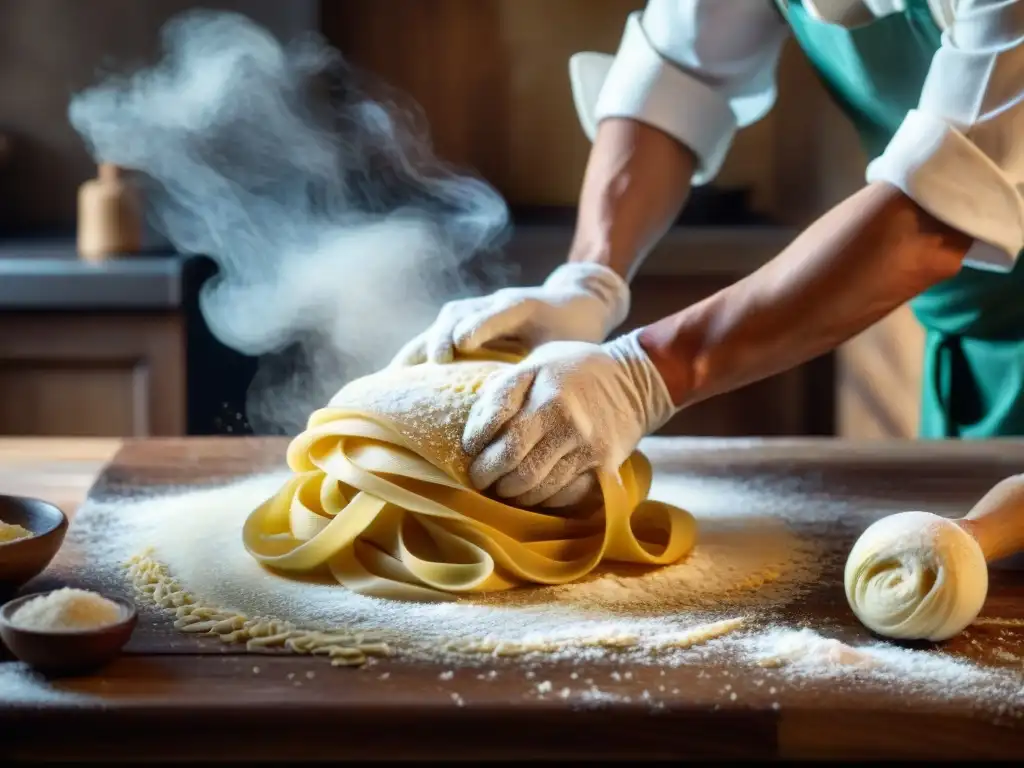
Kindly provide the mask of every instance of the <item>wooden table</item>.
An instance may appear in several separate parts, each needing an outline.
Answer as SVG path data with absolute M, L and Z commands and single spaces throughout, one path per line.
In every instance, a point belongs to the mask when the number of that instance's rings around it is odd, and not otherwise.
M 887 757 L 1018 757 L 1024 753 L 1024 720 L 973 711 L 946 701 L 907 705 L 897 693 L 840 691 L 826 683 L 793 686 L 776 670 L 741 671 L 730 678 L 737 700 L 721 696 L 721 670 L 690 665 L 666 670 L 636 667 L 631 678 L 602 688 L 634 693 L 630 702 L 583 710 L 557 698 L 528 695 L 536 687 L 519 672 L 482 682 L 473 670 L 456 670 L 453 680 L 440 680 L 437 667 L 386 659 L 371 671 L 325 669 L 323 660 L 292 656 L 254 657 L 214 641 L 167 642 L 171 629 L 151 623 L 138 629 L 124 656 L 94 676 L 61 681 L 64 690 L 98 695 L 97 704 L 4 707 L 0 690 L 0 758 L 91 758 L 134 760 L 185 757 L 221 759 L 294 758 L 617 758 L 882 756 Z M 674 439 L 652 442 L 656 471 L 734 482 L 802 482 L 854 502 L 854 506 L 884 510 L 923 508 L 950 513 L 965 510 L 998 479 L 1024 470 L 1024 442 L 958 443 L 851 443 L 836 441 L 714 441 Z M 205 439 L 159 441 L 0 440 L 0 491 L 47 497 L 72 512 L 98 474 L 95 493 L 105 497 L 138 486 L 211 482 L 282 464 L 283 440 Z M 840 572 L 828 572 L 796 609 L 804 616 L 830 617 L 860 639 L 867 637 L 852 619 L 842 597 Z M 986 615 L 1024 619 L 1024 572 L 994 572 Z M 576 663 L 551 666 L 544 674 L 556 690 L 570 683 L 571 670 L 608 679 L 608 667 Z M 983 660 L 993 646 L 973 628 L 971 641 L 960 637 L 949 644 L 955 652 Z M 848 546 L 867 519 L 838 521 L 817 531 Z M 32 589 L 75 582 L 60 564 L 64 551 Z M 638 694 L 661 683 L 679 692 L 661 695 L 661 707 L 653 711 Z M 465 706 L 453 705 L 452 691 L 457 691 Z

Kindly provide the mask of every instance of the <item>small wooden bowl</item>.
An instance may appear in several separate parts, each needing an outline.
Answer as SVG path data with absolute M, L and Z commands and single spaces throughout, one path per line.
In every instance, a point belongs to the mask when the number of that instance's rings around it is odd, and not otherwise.
M 0 544 L 0 601 L 14 594 L 16 590 L 40 573 L 47 567 L 62 545 L 68 526 L 67 517 L 58 507 L 42 500 L 23 497 L 0 495 L 0 521 L 21 526 L 32 532 L 32 536 Z
M 19 597 L 0 608 L 0 638 L 15 657 L 49 676 L 83 674 L 95 670 L 116 658 L 132 635 L 137 622 L 137 609 L 131 601 L 115 597 L 106 597 L 121 608 L 122 618 L 116 623 L 93 629 L 80 630 L 44 631 L 21 628 L 12 623 L 11 619 L 17 609 L 30 600 L 50 592 L 42 592 Z

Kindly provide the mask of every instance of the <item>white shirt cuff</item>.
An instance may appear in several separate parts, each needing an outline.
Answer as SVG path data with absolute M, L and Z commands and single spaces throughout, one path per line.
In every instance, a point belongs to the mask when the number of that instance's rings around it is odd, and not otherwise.
M 1012 268 L 1024 244 L 1024 201 L 1016 188 L 997 165 L 960 132 L 941 119 L 918 110 L 911 110 L 882 155 L 867 166 L 867 182 L 882 181 L 894 185 L 935 217 L 978 241 L 965 257 L 965 263 L 984 269 L 1006 271 Z
M 629 17 L 620 47 L 615 57 L 591 53 L 576 54 L 570 61 L 570 75 L 574 99 L 581 124 L 588 137 L 593 142 L 600 120 L 611 117 L 631 118 L 652 126 L 677 139 L 696 155 L 697 166 L 692 183 L 698 185 L 711 182 L 720 170 L 737 130 L 737 119 L 725 97 L 664 59 L 651 45 L 642 27 L 640 12 Z

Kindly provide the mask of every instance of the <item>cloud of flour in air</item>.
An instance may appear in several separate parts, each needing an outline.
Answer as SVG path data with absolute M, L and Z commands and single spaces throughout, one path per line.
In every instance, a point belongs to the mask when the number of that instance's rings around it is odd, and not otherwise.
M 219 277 L 206 283 L 199 302 L 209 327 L 221 342 L 245 354 L 261 356 L 261 368 L 248 395 L 248 417 L 256 431 L 294 433 L 302 429 L 310 410 L 321 406 L 343 382 L 381 368 L 407 339 L 430 323 L 443 301 L 482 290 L 501 279 L 492 252 L 507 232 L 508 214 L 502 197 L 483 181 L 447 168 L 433 153 L 413 109 L 401 107 L 401 96 L 348 65 L 337 52 L 313 35 L 284 44 L 246 17 L 231 13 L 192 11 L 172 19 L 162 30 L 163 58 L 154 67 L 112 77 L 72 97 L 69 118 L 96 158 L 139 172 L 152 225 L 183 253 L 205 254 L 219 264 Z

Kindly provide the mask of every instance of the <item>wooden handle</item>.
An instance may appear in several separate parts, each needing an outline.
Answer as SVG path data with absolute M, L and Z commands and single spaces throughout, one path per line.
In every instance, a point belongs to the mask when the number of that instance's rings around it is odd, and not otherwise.
M 1024 550 L 1024 475 L 1015 475 L 1005 479 L 997 484 L 979 500 L 967 515 L 956 522 L 977 540 L 988 563 Z

